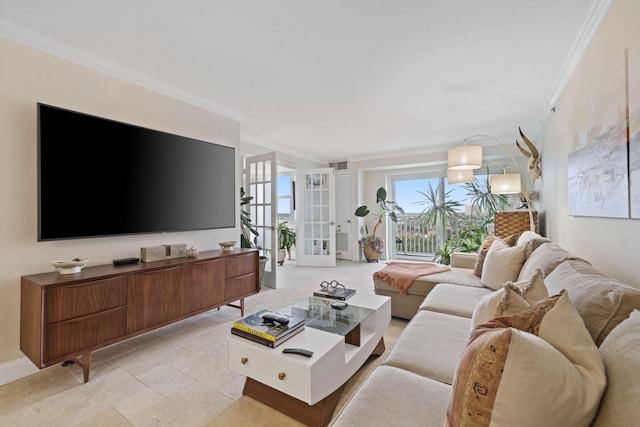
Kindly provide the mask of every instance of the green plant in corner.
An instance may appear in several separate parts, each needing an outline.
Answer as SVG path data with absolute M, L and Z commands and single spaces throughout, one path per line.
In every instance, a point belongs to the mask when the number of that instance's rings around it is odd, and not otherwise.
M 383 240 L 376 235 L 378 228 L 383 222 L 387 215 L 393 222 L 397 223 L 397 212 L 404 214 L 404 211 L 396 202 L 387 200 L 387 192 L 384 187 L 380 187 L 376 193 L 376 202 L 380 208 L 378 214 L 371 214 L 374 216 L 375 224 L 371 235 L 368 234 L 368 225 L 364 225 L 365 234 L 362 238 L 365 254 L 368 260 L 377 260 L 382 252 L 384 245 Z M 356 210 L 354 214 L 359 217 L 365 218 L 371 213 L 367 205 L 361 205 Z
M 278 222 L 278 244 L 279 250 L 285 250 L 288 255 L 288 258 L 291 259 L 291 249 L 296 243 L 296 232 L 288 226 L 287 221 Z M 279 258 L 279 262 L 281 266 L 285 259 L 280 260 Z

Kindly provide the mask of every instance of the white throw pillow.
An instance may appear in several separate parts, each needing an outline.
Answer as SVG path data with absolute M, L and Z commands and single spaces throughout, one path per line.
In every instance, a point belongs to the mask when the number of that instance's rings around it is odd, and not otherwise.
M 453 382 L 446 419 L 445 426 L 538 427 L 576 427 L 588 426 L 595 416 L 606 382 L 604 366 L 600 354 L 584 324 L 565 292 L 558 295 L 545 299 L 523 312 L 514 315 L 499 317 L 475 329 L 462 355 Z
M 545 285 L 542 271 L 538 269 L 530 279 L 516 282 L 508 282 L 506 286 L 499 290 L 490 294 L 481 297 L 475 307 L 472 316 L 472 329 L 482 324 L 486 323 L 495 317 L 500 316 L 514 314 L 524 310 L 537 303 L 541 300 L 549 296 Z
M 521 245 L 510 247 L 501 239 L 496 238 L 489 249 L 483 265 L 481 280 L 481 284 L 492 289 L 497 290 L 504 286 L 509 281 L 516 281 L 526 258 L 526 249 L 525 245 Z

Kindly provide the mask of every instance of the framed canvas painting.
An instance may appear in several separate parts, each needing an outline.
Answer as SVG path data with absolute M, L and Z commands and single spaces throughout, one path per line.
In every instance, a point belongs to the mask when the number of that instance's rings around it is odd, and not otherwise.
M 621 54 L 617 61 L 612 62 L 606 72 L 585 96 L 576 108 L 572 121 L 575 127 L 574 137 L 568 159 L 568 203 L 570 215 L 621 218 L 629 218 L 629 187 L 626 110 L 627 103 L 625 81 L 625 55 Z

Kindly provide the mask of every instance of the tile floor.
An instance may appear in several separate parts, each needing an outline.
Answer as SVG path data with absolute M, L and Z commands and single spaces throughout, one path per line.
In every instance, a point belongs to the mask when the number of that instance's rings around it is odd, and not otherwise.
M 112 346 L 94 353 L 90 381 L 82 384 L 82 371 L 78 366 L 62 367 L 58 365 L 0 387 L 0 426 L 274 426 L 301 426 L 298 422 L 242 394 L 244 377 L 227 368 L 226 339 L 233 321 L 240 317 L 239 309 L 223 307 Z M 245 300 L 247 314 L 265 307 L 280 308 L 312 294 L 322 280 L 336 280 L 362 292 L 373 292 L 372 274 L 384 265 L 341 261 L 336 268 L 320 268 L 298 267 L 290 261 L 278 268 L 278 289 L 263 288 L 260 293 Z M 384 358 L 407 322 L 393 318 L 385 335 L 386 351 L 381 357 L 370 358 L 356 375 L 350 380 L 338 405 L 337 412 L 374 366 Z

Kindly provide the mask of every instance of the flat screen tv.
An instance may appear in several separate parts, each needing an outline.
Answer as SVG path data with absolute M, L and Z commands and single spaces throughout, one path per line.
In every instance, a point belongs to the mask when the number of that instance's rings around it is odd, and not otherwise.
M 38 108 L 38 241 L 44 241 L 148 233 L 173 232 L 235 227 L 236 216 L 235 187 L 235 153 L 233 148 L 119 122 L 39 103 Z

